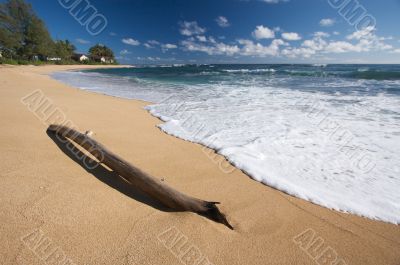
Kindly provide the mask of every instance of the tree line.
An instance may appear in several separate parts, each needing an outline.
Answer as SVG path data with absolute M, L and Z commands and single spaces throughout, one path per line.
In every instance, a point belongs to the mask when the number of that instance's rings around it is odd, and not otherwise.
M 15 62 L 46 61 L 50 58 L 57 58 L 58 63 L 75 63 L 72 59 L 75 52 L 76 48 L 69 40 L 53 40 L 45 24 L 35 13 L 31 5 L 23 0 L 9 0 L 4 3 L 0 3 L 0 59 L 4 61 Z M 100 57 L 105 57 L 115 63 L 114 52 L 105 45 L 98 44 L 89 49 L 89 58 L 93 61 L 98 61 Z

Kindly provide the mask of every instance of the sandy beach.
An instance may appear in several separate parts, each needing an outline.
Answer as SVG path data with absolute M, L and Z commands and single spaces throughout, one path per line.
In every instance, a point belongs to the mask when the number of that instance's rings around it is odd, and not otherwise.
M 137 265 L 176 264 L 222 265 L 227 264 L 321 264 L 400 265 L 400 227 L 395 225 L 330 210 L 296 198 L 257 182 L 225 162 L 224 158 L 199 145 L 184 141 L 163 133 L 157 126 L 162 122 L 143 109 L 148 103 L 135 100 L 127 100 L 84 91 L 59 83 L 48 76 L 50 72 L 86 68 L 91 66 L 0 66 L 0 148 L 0 202 L 1 241 L 0 258 L 2 264 L 133 264 Z M 182 192 L 201 199 L 221 202 L 220 207 L 234 227 L 233 231 L 194 213 L 180 213 L 168 211 L 157 202 L 130 188 L 114 173 L 104 166 L 88 169 L 46 131 L 49 123 L 60 120 L 73 122 L 81 132 L 94 131 L 94 138 L 125 159 Z M 47 108 L 31 110 L 25 100 L 33 93 L 40 93 L 42 99 L 48 100 Z M 56 109 L 61 115 L 48 115 Z

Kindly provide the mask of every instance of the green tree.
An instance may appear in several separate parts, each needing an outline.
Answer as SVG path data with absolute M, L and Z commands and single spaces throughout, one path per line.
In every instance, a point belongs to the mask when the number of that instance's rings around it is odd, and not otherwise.
M 24 44 L 21 50 L 21 55 L 26 58 L 30 59 L 34 56 L 39 55 L 44 57 L 51 56 L 55 54 L 54 43 L 50 36 L 48 31 L 44 24 L 39 18 L 33 17 L 27 27 L 24 36 Z
M 56 56 L 64 60 L 70 60 L 73 55 L 73 54 L 76 49 L 77 48 L 73 45 L 67 40 L 63 41 L 64 40 L 59 40 L 55 42 L 55 56 Z
M 0 46 L 5 48 L 7 50 L 19 55 L 23 58 L 30 58 L 35 55 L 48 56 L 54 54 L 54 44 L 45 25 L 35 14 L 30 4 L 27 3 L 23 0 L 9 0 L 6 2 L 0 4 Z
M 24 37 L 24 33 L 31 18 L 32 18 L 33 14 L 31 6 L 27 4 L 21 0 L 12 0 L 0 4 L 0 46 L 1 46 L 16 53 L 23 45 Z
M 90 57 L 95 58 L 103 57 L 103 56 L 114 60 L 114 54 L 112 50 L 106 46 L 105 45 L 97 44 L 96 45 L 92 47 L 89 49 L 89 53 Z

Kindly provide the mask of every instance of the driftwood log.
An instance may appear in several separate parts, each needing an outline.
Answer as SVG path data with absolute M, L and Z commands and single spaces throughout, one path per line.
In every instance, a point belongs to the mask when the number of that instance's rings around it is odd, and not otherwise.
M 157 179 L 144 172 L 110 151 L 105 147 L 96 141 L 87 134 L 83 134 L 73 129 L 64 126 L 54 125 L 50 125 L 47 130 L 65 138 L 67 138 L 78 144 L 94 156 L 97 160 L 116 172 L 119 175 L 128 181 L 130 185 L 146 194 L 150 197 L 155 199 L 167 207 L 176 211 L 188 211 L 200 214 L 210 219 L 223 224 L 232 229 L 234 228 L 228 222 L 225 216 L 221 213 L 216 205 L 219 202 L 210 202 L 201 200 L 182 193 L 170 187 L 160 180 Z

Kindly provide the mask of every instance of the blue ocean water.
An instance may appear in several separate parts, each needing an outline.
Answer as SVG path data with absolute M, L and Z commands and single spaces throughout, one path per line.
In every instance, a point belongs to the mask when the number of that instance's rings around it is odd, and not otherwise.
M 83 89 L 119 97 L 145 100 L 149 102 L 148 111 L 164 121 L 159 127 L 167 133 L 186 140 L 199 143 L 214 149 L 254 179 L 292 195 L 326 207 L 394 223 L 400 223 L 400 114 L 400 65 L 239 65 L 169 65 L 54 73 L 53 78 Z

